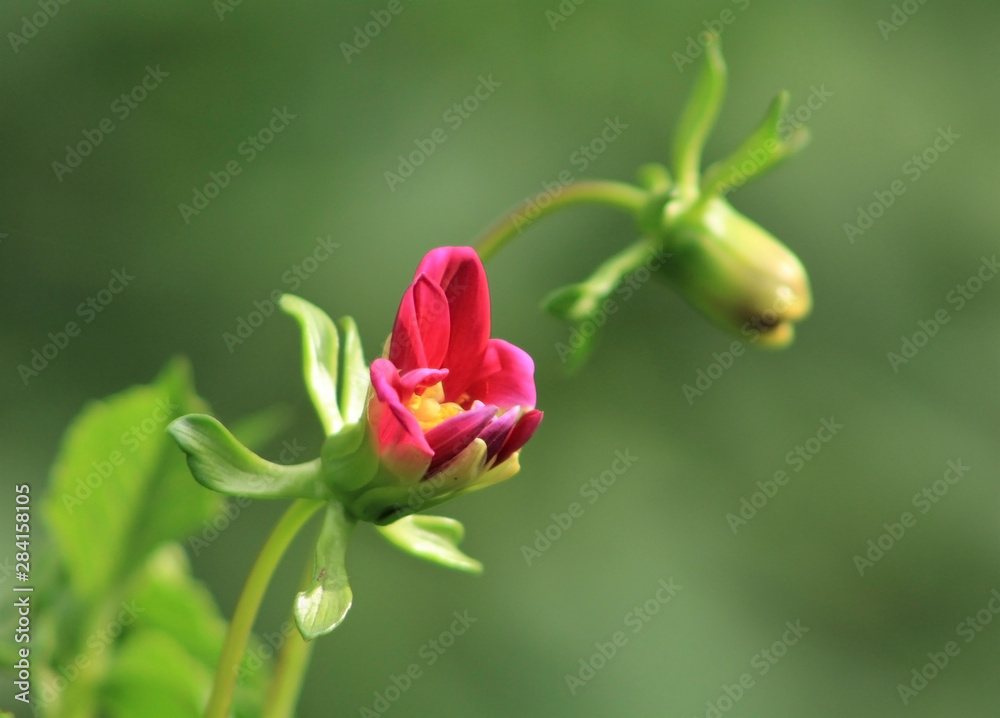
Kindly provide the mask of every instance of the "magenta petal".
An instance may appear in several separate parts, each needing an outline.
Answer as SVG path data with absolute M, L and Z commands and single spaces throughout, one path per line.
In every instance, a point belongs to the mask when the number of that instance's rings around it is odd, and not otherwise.
M 505 410 L 513 406 L 534 407 L 536 400 L 533 360 L 526 352 L 510 343 L 499 339 L 490 339 L 479 370 L 468 390 L 470 395 L 487 403 L 495 404 Z
M 420 474 L 433 457 L 433 452 L 415 417 L 402 403 L 402 395 L 411 396 L 412 390 L 407 391 L 394 365 L 386 359 L 376 359 L 371 366 L 370 373 L 375 396 L 369 404 L 369 421 L 374 431 L 380 456 L 397 473 L 404 475 Z M 411 382 L 426 378 L 427 371 L 409 373 L 406 378 Z
M 426 365 L 422 341 L 416 316 L 413 287 L 411 286 L 405 291 L 396 315 L 386 358 L 404 371 Z
M 437 368 L 448 366 L 444 363 L 449 344 L 451 325 L 448 302 L 444 291 L 425 276 L 420 276 L 414 286 L 414 299 L 419 327 L 425 353 L 425 362 L 419 366 Z
M 494 418 L 497 412 L 497 406 L 482 405 L 446 420 L 426 433 L 425 437 L 434 454 L 427 472 L 428 476 L 452 459 L 474 440 Z
M 486 274 L 478 254 L 471 247 L 442 247 L 429 252 L 418 267 L 417 276 L 424 274 L 441 288 L 448 302 L 450 318 L 450 336 L 447 353 L 442 366 L 449 367 L 451 374 L 444 384 L 447 401 L 454 401 L 463 395 L 477 372 L 488 342 L 490 331 L 490 302 Z
M 497 455 L 518 419 L 520 412 L 519 407 L 514 407 L 501 416 L 496 418 L 477 436 L 487 444 L 487 461 Z
M 387 357 L 404 373 L 419 367 L 437 368 L 442 366 L 447 351 L 450 334 L 449 307 L 443 290 L 431 280 L 421 274 L 405 292 L 396 316 Z
M 449 373 L 447 369 L 431 369 L 423 368 L 413 370 L 402 375 L 399 379 L 399 384 L 400 390 L 399 397 L 401 401 L 408 401 L 412 394 L 416 392 L 418 388 L 425 388 L 441 382 L 447 377 Z
M 531 410 L 526 413 L 511 431 L 497 457 L 496 464 L 500 464 L 523 447 L 536 431 L 543 417 L 543 412 L 536 410 Z

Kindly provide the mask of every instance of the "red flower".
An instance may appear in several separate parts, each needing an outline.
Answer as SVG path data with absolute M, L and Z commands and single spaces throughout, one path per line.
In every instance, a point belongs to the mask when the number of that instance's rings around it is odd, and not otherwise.
M 436 478 L 432 503 L 461 489 L 478 488 L 510 477 L 519 470 L 518 452 L 536 430 L 543 413 L 534 409 L 536 398 L 533 361 L 523 350 L 502 340 L 490 338 L 490 306 L 486 274 L 478 255 L 470 247 L 443 247 L 426 254 L 402 300 L 384 358 L 374 360 L 370 370 L 373 392 L 367 412 L 381 464 L 403 481 L 423 483 Z

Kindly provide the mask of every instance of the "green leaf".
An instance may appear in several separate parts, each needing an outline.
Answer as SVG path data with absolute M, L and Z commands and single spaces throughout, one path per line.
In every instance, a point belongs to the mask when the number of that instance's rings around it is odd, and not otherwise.
M 704 54 L 705 60 L 683 112 L 675 135 L 672 153 L 674 162 L 674 173 L 681 188 L 686 192 L 692 192 L 697 188 L 702 150 L 715 122 L 725 96 L 727 72 L 718 37 L 712 33 Z
M 779 162 L 789 157 L 802 148 L 808 140 L 808 131 L 801 127 L 793 131 L 786 137 L 782 137 L 782 119 L 785 115 L 789 99 L 788 92 L 781 92 L 772 103 L 758 128 L 729 156 L 713 165 L 707 170 L 701 189 L 703 195 L 714 194 L 723 194 L 759 175 Z
M 337 433 L 342 428 L 344 421 L 339 409 L 338 398 L 338 367 L 339 339 L 336 327 L 327 314 L 311 303 L 294 295 L 286 294 L 280 298 L 281 308 L 299 322 L 302 332 L 303 366 L 306 386 L 327 435 Z
M 481 563 L 463 553 L 458 547 L 464 536 L 464 527 L 459 521 L 445 517 L 419 514 L 409 516 L 388 525 L 376 527 L 389 541 L 405 551 L 421 558 L 451 568 L 479 575 L 484 570 Z
M 191 482 L 182 457 L 166 436 L 165 425 L 182 413 L 203 410 L 205 405 L 194 393 L 186 363 L 180 360 L 172 362 L 152 385 L 134 387 L 105 400 L 89 403 L 67 429 L 51 472 L 50 487 L 43 504 L 43 514 L 69 576 L 70 584 L 80 598 L 88 602 L 100 598 L 115 582 L 127 575 L 162 541 L 185 535 L 220 510 L 222 499 Z
M 219 658 L 226 631 L 226 622 L 220 615 L 214 599 L 206 586 L 192 577 L 187 557 L 180 545 L 171 543 L 155 554 L 144 568 L 143 574 L 136 587 L 134 603 L 141 611 L 137 620 L 138 625 L 159 630 L 175 637 L 184 650 L 208 668 L 214 667 Z
M 204 698 L 211 685 L 212 671 L 187 653 L 176 639 L 163 631 L 151 630 L 138 630 L 124 641 L 116 656 L 115 662 L 103 691 L 103 702 L 112 718 L 198 718 L 202 714 Z
M 192 414 L 180 418 L 170 424 L 167 430 L 187 456 L 190 473 L 202 486 L 224 494 L 257 498 L 327 498 L 327 491 L 319 477 L 320 463 L 318 459 L 305 464 L 283 465 L 273 463 L 259 457 L 240 443 L 222 424 L 212 417 L 204 414 Z
M 172 707 L 193 688 L 202 704 L 222 651 L 227 625 L 207 587 L 191 575 L 187 556 L 179 544 L 169 543 L 151 557 L 134 578 L 127 602 L 135 614 L 135 622 L 123 640 L 108 673 L 108 680 L 101 689 L 104 702 L 115 706 L 122 711 L 121 715 L 147 715 L 143 712 L 126 712 L 137 697 L 131 683 L 138 680 L 150 694 L 172 693 L 166 704 Z M 240 670 L 240 678 L 234 698 L 234 711 L 237 716 L 259 716 L 265 690 L 271 671 L 269 656 L 274 652 L 252 636 Z M 154 652 L 162 664 L 156 675 L 136 675 L 134 663 L 134 652 L 141 649 Z M 162 636 L 169 636 L 170 642 L 163 641 Z
M 362 419 L 367 402 L 370 380 L 369 368 L 365 361 L 362 345 L 356 324 L 351 317 L 343 317 L 340 321 L 340 327 L 343 334 L 341 366 L 340 395 L 340 406 L 343 419 L 349 425 L 358 423 Z
M 353 598 L 346 571 L 345 558 L 348 539 L 355 525 L 355 520 L 349 516 L 341 504 L 332 501 L 328 506 L 316 548 L 312 583 L 306 590 L 297 594 L 294 609 L 295 620 L 304 639 L 310 640 L 330 632 L 341 623 L 351 606 Z

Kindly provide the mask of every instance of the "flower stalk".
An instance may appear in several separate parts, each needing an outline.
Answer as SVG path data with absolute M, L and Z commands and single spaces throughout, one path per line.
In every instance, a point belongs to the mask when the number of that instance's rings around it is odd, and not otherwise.
M 230 623 L 217 668 L 211 695 L 205 713 L 205 718 L 228 718 L 239 667 L 263 597 L 274 571 L 288 547 L 298 532 L 315 512 L 324 505 L 322 501 L 299 499 L 291 505 L 273 529 L 250 571 Z
M 649 200 L 648 192 L 629 184 L 615 181 L 585 181 L 566 185 L 554 194 L 546 193 L 527 199 L 512 209 L 493 225 L 480 234 L 473 244 L 483 261 L 487 261 L 529 225 L 558 210 L 577 205 L 590 204 L 614 207 L 635 215 L 643 209 Z M 545 205 L 541 203 L 543 199 L 549 199 Z

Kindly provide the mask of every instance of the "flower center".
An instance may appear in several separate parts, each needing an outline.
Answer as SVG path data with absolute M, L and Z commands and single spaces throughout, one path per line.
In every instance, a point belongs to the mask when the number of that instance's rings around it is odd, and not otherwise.
M 418 421 L 421 429 L 425 432 L 433 428 L 442 422 L 465 411 L 459 404 L 452 402 L 444 402 L 444 393 L 443 386 L 440 382 L 432 386 L 428 387 L 421 393 L 415 393 L 406 405 Z

